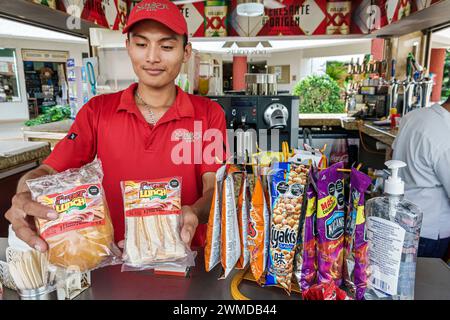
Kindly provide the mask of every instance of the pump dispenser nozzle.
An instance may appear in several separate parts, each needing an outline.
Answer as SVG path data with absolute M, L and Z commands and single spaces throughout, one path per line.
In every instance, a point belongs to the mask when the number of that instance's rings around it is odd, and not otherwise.
M 403 195 L 404 193 L 404 183 L 398 175 L 398 172 L 400 168 L 406 167 L 406 163 L 403 162 L 398 160 L 391 160 L 386 162 L 385 163 L 385 164 L 391 171 L 390 177 L 385 181 L 384 186 L 384 192 L 391 195 Z

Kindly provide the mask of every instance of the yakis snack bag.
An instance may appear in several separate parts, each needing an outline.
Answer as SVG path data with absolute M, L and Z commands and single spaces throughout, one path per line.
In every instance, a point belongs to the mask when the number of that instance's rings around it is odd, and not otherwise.
M 368 247 L 366 235 L 364 206 L 365 200 L 365 192 L 369 187 L 371 183 L 370 177 L 352 167 L 350 175 L 350 201 L 348 211 L 346 218 L 344 253 L 344 263 L 343 270 L 345 285 L 358 301 L 363 299 L 367 283 L 367 249 Z
M 343 168 L 343 163 L 339 162 L 319 172 L 317 184 L 318 190 L 317 220 L 318 242 L 318 283 L 323 283 L 335 281 L 336 285 L 340 286 L 342 281 L 343 252 L 345 215 L 344 183 L 343 174 L 337 170 Z
M 308 173 L 308 168 L 303 165 L 299 165 L 283 162 L 281 163 L 276 163 L 273 168 L 273 175 L 271 178 L 271 191 L 272 217 L 270 231 L 270 248 L 268 262 L 268 268 L 266 278 L 266 285 L 281 285 L 289 294 L 291 290 L 291 282 L 293 271 L 294 257 L 297 244 L 300 217 L 302 208 L 306 177 Z
M 302 292 L 306 292 L 316 281 L 317 275 L 317 232 L 316 228 L 317 210 L 317 198 L 316 173 L 312 167 L 309 176 L 309 182 L 306 194 L 307 199 L 305 219 L 303 221 L 303 226 L 300 237 L 302 249 L 298 257 L 296 275 Z
M 221 244 L 220 246 L 221 228 L 222 200 L 223 182 L 225 177 L 226 169 L 226 164 L 217 170 L 216 175 L 215 182 L 215 186 L 209 218 L 208 222 L 206 243 L 205 248 L 205 268 L 208 273 L 211 270 L 220 262 L 221 256 Z

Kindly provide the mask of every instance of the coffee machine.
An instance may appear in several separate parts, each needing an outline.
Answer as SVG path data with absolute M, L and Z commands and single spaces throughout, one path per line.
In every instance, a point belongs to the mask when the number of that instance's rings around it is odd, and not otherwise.
M 220 104 L 224 110 L 227 123 L 227 129 L 231 129 L 233 136 L 228 136 L 228 142 L 238 161 L 246 159 L 257 151 L 256 145 L 262 150 L 281 151 L 282 142 L 287 141 L 292 148 L 298 148 L 298 132 L 299 116 L 298 118 L 299 97 L 295 96 L 281 95 L 274 96 L 262 95 L 255 96 L 251 95 L 226 95 L 224 96 L 211 96 L 210 99 Z

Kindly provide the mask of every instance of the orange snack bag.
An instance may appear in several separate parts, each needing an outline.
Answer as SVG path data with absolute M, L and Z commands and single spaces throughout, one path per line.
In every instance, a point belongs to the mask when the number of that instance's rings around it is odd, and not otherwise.
M 266 232 L 266 223 L 264 215 L 265 199 L 261 177 L 258 175 L 255 185 L 250 208 L 250 213 L 248 227 L 248 249 L 250 253 L 250 265 L 252 273 L 255 279 L 260 283 L 260 279 L 262 279 L 266 264 L 266 257 L 265 253 L 266 239 L 265 240 Z

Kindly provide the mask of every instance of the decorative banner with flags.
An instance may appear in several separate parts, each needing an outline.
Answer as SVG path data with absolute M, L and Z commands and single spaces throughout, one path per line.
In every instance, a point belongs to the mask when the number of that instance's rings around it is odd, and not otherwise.
M 236 36 L 248 37 L 265 36 L 330 35 L 366 34 L 395 22 L 415 12 L 426 8 L 441 0 L 358 0 L 352 1 L 330 0 L 287 0 L 269 1 L 277 6 L 265 5 L 263 16 L 253 17 L 238 16 L 237 11 L 237 0 L 227 1 L 212 1 L 226 3 L 213 9 L 205 5 L 206 1 L 177 5 L 183 13 L 188 23 L 189 32 L 191 37 Z
M 74 15 L 77 17 L 87 21 L 92 22 L 100 26 L 114 30 L 122 30 L 126 22 L 128 14 L 129 0 L 30 0 L 33 2 L 48 6 L 55 9 Z
M 442 0 L 355 0 L 351 1 L 333 0 L 273 0 L 264 2 L 265 7 L 263 16 L 253 17 L 238 16 L 237 11 L 237 0 L 221 0 L 217 1 L 193 1 L 178 5 L 187 22 L 190 37 L 216 37 L 239 36 L 245 37 L 264 36 L 333 35 L 366 34 L 382 28 Z M 113 30 L 122 30 L 126 22 L 127 14 L 139 0 L 28 0 L 55 8 L 65 12 L 79 12 L 79 16 L 83 19 Z M 73 11 L 73 6 L 77 6 L 77 10 Z

